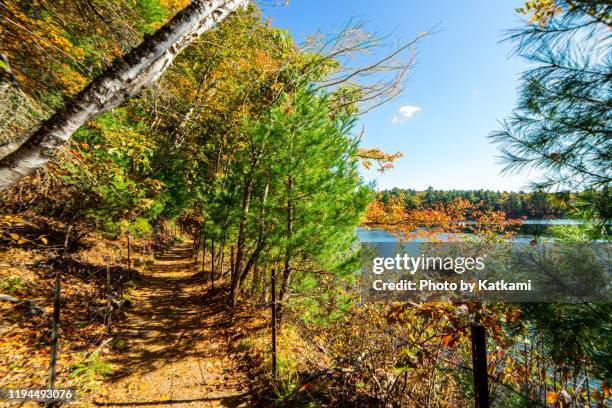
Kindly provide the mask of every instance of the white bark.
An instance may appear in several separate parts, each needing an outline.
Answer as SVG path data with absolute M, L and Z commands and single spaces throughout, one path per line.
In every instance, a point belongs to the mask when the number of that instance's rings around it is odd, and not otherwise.
M 127 54 L 113 63 L 109 68 L 82 91 L 68 104 L 49 118 L 19 146 L 14 146 L 14 151 L 0 160 L 0 191 L 4 190 L 46 164 L 56 150 L 67 142 L 75 131 L 93 117 L 117 106 L 157 80 L 170 65 L 177 54 L 200 35 L 214 26 L 238 8 L 247 6 L 249 0 L 193 0 L 191 4 L 181 11 L 169 22 Z

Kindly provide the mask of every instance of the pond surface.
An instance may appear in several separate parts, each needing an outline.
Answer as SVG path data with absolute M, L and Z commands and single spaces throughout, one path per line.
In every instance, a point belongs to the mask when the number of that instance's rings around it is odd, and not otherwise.
M 581 225 L 585 222 L 581 220 L 565 219 L 527 219 L 519 228 L 519 233 L 511 239 L 514 241 L 530 241 L 534 235 L 540 235 L 545 231 L 548 226 L 559 225 Z M 365 229 L 361 227 L 357 229 L 357 235 L 360 242 L 396 242 L 397 240 L 395 236 L 386 231 L 377 229 Z M 467 233 L 436 233 L 436 234 L 425 236 L 419 236 L 408 239 L 411 242 L 425 242 L 432 239 L 446 241 L 450 239 L 461 239 L 474 234 Z M 419 231 L 415 230 L 414 232 L 416 235 Z

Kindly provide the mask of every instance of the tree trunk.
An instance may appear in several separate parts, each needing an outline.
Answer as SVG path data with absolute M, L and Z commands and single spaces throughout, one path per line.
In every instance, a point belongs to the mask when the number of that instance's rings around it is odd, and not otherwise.
M 279 293 L 278 317 L 279 325 L 282 320 L 283 311 L 289 296 L 289 285 L 291 270 L 291 263 L 292 255 L 289 241 L 286 248 L 284 267 L 281 285 Z M 289 174 L 287 182 L 287 230 L 286 232 L 288 241 L 290 240 L 293 232 L 293 202 L 292 198 L 293 180 L 292 176 Z
M 265 213 L 266 205 L 269 189 L 269 182 L 267 182 L 263 191 L 261 209 L 259 216 L 260 221 L 258 231 L 258 235 L 255 249 L 251 255 L 243 271 L 240 272 L 238 288 L 239 289 L 245 281 L 252 266 L 256 264 L 260 254 L 264 247 L 266 238 L 264 233 L 265 225 Z
M 257 242 L 257 246 L 253 252 L 250 256 L 241 274 L 237 278 L 239 281 L 237 286 L 237 290 L 240 290 L 249 273 L 251 269 L 256 263 L 258 259 L 262 249 L 263 249 L 265 244 L 265 240 Z
M 261 275 L 259 267 L 258 269 L 258 264 L 256 260 L 253 266 L 253 277 L 251 282 L 250 295 L 251 296 L 255 295 L 255 294 L 260 292 L 261 286 Z
M 221 237 L 218 243 L 218 247 L 216 256 L 216 260 L 218 269 L 219 271 L 221 268 L 220 264 L 222 253 L 223 237 Z
M 267 305 L 268 285 L 266 285 L 265 281 L 266 271 L 268 268 L 268 263 L 265 263 L 261 268 L 262 282 L 261 286 L 261 290 L 259 302 L 261 306 L 265 306 Z
M 226 235 L 225 229 L 223 235 L 222 240 L 220 246 L 220 257 L 219 255 L 220 261 L 220 275 L 219 280 L 223 279 L 225 271 L 225 267 L 224 264 L 225 260 L 224 257 L 225 253 L 224 251 Z
M 206 240 L 207 242 L 206 232 L 203 232 L 202 243 L 202 265 L 201 263 L 202 269 L 202 274 L 206 273 L 205 272 L 205 268 L 206 248 Z M 204 227 L 202 225 L 201 229 L 203 230 Z
M 250 201 L 253 188 L 254 178 L 252 172 L 246 175 L 245 187 L 243 195 L 242 212 L 241 220 L 240 220 L 238 237 L 235 262 L 234 267 L 234 273 L 231 280 L 231 283 L 229 299 L 229 303 L 232 308 L 235 304 L 235 300 L 237 293 L 238 286 L 240 282 L 246 237 L 246 229 L 250 205 Z
M 215 267 L 215 254 L 214 235 L 211 239 L 211 245 L 210 249 L 211 255 L 210 276 L 211 284 L 214 279 Z
M 194 237 L 192 247 L 192 258 L 195 259 L 196 263 L 196 267 L 197 267 L 197 263 L 198 257 L 200 251 L 201 239 L 201 235 L 199 231 L 194 227 L 194 231 L 193 236 Z
M 0 159 L 0 191 L 4 190 L 46 164 L 52 156 L 53 152 L 65 144 L 76 130 L 96 115 L 114 108 L 156 81 L 171 64 L 176 55 L 204 32 L 212 28 L 239 7 L 246 7 L 249 0 L 193 0 L 191 4 L 178 13 L 175 17 L 123 57 L 118 59 L 103 73 L 96 78 L 69 103 L 49 118 L 20 145 L 10 146 L 7 150 L 13 152 Z
M 230 248 L 230 280 L 234 279 L 235 271 L 235 247 L 233 244 Z

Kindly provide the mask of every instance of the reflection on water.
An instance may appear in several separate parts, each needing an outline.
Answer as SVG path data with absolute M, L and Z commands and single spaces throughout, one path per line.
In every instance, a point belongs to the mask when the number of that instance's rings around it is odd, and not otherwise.
M 539 236 L 543 235 L 549 226 L 558 225 L 581 225 L 585 222 L 581 220 L 563 219 L 552 219 L 548 220 L 542 219 L 533 219 L 529 220 L 525 220 L 522 225 L 518 226 L 516 231 L 517 235 L 512 237 L 512 241 L 521 242 L 530 241 L 535 236 Z M 420 235 L 418 230 L 414 231 L 415 236 L 408 239 L 409 242 L 425 242 L 433 240 L 439 240 L 444 241 L 455 240 L 459 241 L 473 234 L 465 233 L 442 233 L 424 234 L 425 229 L 422 229 Z M 357 235 L 360 242 L 396 242 L 397 240 L 395 236 L 383 230 L 358 228 Z
M 524 225 L 581 225 L 585 223 L 583 220 L 565 219 L 528 219 L 523 222 Z
M 419 231 L 414 231 L 415 236 L 409 238 L 407 241 L 412 242 L 428 242 L 434 240 L 446 241 L 457 240 L 459 241 L 472 234 L 458 233 L 427 233 L 425 228 Z M 397 238 L 388 232 L 383 230 L 373 229 L 368 230 L 360 227 L 356 231 L 359 242 L 396 242 Z

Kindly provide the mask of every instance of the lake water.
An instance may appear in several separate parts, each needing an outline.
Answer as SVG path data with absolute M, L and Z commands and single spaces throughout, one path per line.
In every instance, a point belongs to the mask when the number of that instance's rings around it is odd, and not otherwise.
M 585 223 L 583 220 L 567 219 L 528 219 L 523 222 L 524 225 L 581 225 Z
M 547 226 L 556 225 L 579 225 L 584 224 L 584 221 L 567 219 L 556 219 L 552 220 L 525 220 L 520 230 L 523 235 L 513 236 L 512 241 L 519 242 L 528 242 L 533 239 L 533 235 L 528 234 L 536 234 L 544 232 Z M 359 241 L 364 243 L 371 242 L 381 243 L 388 242 L 397 242 L 396 237 L 386 231 L 373 229 L 368 230 L 360 227 L 356 231 Z M 601 388 L 601 380 L 593 377 L 589 377 L 589 383 L 592 390 Z M 436 234 L 436 238 L 443 240 L 450 237 L 459 238 L 470 234 L 447 234 Z M 424 242 L 429 240 L 425 237 L 418 237 L 408 240 L 412 242 Z M 517 346 L 517 350 L 512 354 L 522 355 Z M 553 376 L 551 368 L 549 369 L 549 375 Z
M 565 219 L 533 219 L 529 220 L 525 220 L 522 225 L 518 234 L 512 238 L 512 241 L 530 241 L 534 235 L 540 235 L 545 231 L 548 226 L 559 225 L 581 225 L 585 222 L 581 220 Z M 357 235 L 360 242 L 396 242 L 397 240 L 395 236 L 384 230 L 372 229 L 365 229 L 361 227 L 357 229 Z M 445 241 L 450 238 L 459 240 L 463 237 L 469 236 L 471 234 L 461 233 L 438 233 L 433 238 Z M 418 236 L 407 240 L 411 242 L 425 242 L 430 240 L 432 236 Z M 419 231 L 413 231 L 416 233 Z

